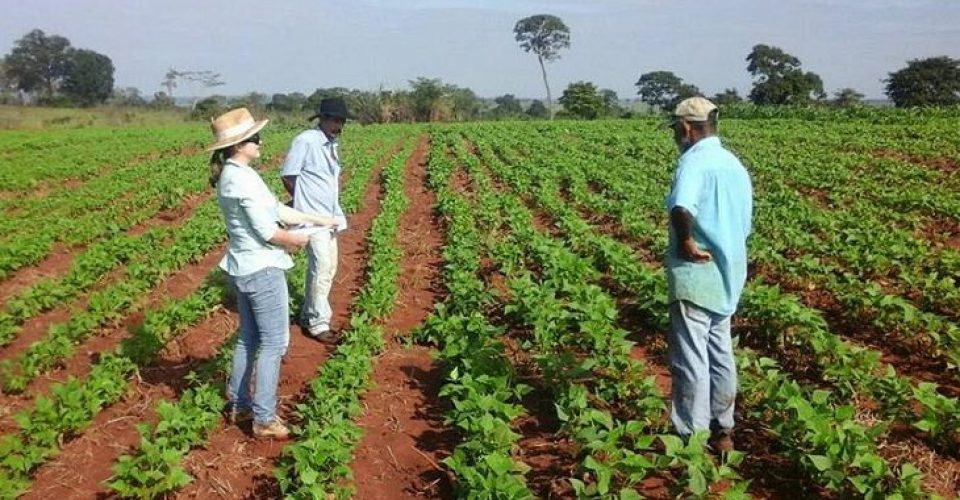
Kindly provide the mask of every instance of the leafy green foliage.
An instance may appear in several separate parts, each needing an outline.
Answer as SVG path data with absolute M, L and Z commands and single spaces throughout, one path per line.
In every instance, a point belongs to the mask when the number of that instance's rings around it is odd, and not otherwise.
M 946 56 L 910 60 L 906 67 L 891 73 L 886 81 L 886 94 L 899 107 L 932 106 L 948 106 L 960 103 L 960 60 L 956 60 Z

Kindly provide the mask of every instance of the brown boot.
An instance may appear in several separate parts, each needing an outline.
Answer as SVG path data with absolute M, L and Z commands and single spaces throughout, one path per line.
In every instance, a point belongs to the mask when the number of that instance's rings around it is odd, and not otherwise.
M 290 435 L 290 431 L 279 418 L 275 418 L 273 421 L 267 424 L 262 424 L 254 422 L 252 430 L 254 435 L 259 438 L 269 438 L 281 440 L 289 439 Z
M 722 430 L 714 431 L 709 439 L 708 444 L 716 453 L 727 453 L 735 450 L 734 442 L 732 436 L 733 430 L 728 429 Z

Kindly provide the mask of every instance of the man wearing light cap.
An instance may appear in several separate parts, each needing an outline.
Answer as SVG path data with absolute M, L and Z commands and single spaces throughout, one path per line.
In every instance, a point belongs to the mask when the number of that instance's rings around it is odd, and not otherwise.
M 721 144 L 717 131 L 718 108 L 710 101 L 700 96 L 683 100 L 676 108 L 671 125 L 681 154 L 666 204 L 670 220 L 666 268 L 669 292 L 671 327 L 669 338 L 669 355 L 672 378 L 672 403 L 671 419 L 678 433 L 685 438 L 701 430 L 712 430 L 710 445 L 721 452 L 733 450 L 734 408 L 737 390 L 737 377 L 730 330 L 731 318 L 736 309 L 747 275 L 746 240 L 751 231 L 752 189 L 750 177 L 741 162 Z

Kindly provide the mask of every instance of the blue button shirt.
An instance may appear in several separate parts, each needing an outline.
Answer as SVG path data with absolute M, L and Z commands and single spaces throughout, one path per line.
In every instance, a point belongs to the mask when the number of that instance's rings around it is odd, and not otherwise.
M 339 200 L 339 184 L 340 168 L 337 141 L 329 139 L 319 128 L 302 132 L 295 137 L 287 154 L 282 170 L 282 176 L 297 176 L 293 208 L 306 213 L 338 218 L 338 231 L 346 230 L 347 222 Z
M 752 205 L 752 187 L 750 177 L 741 162 L 731 153 L 723 147 L 718 137 L 709 137 L 700 140 L 680 157 L 670 193 L 666 201 L 668 213 L 678 206 L 686 209 L 694 217 L 693 238 L 700 247 L 714 256 L 710 262 L 696 263 L 687 261 L 679 255 L 677 239 L 671 223 L 666 262 L 670 301 L 685 300 L 720 315 L 732 315 L 735 311 L 747 276 L 746 240 L 751 231 Z
M 224 166 L 217 184 L 217 200 L 226 224 L 229 239 L 227 251 L 219 266 L 232 276 L 244 276 L 268 267 L 288 269 L 293 266 L 292 259 L 283 249 L 269 243 L 277 230 L 279 218 L 278 211 L 279 202 L 254 169 L 228 160 Z

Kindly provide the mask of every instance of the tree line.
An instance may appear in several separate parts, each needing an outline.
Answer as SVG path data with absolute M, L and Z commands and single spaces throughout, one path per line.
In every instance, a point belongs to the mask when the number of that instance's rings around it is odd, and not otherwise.
M 192 102 L 193 116 L 208 117 L 229 106 L 245 105 L 283 112 L 311 112 L 324 97 L 343 97 L 361 122 L 462 121 L 485 119 L 543 119 L 557 116 L 589 119 L 632 116 L 633 111 L 622 108 L 617 93 L 584 80 L 569 84 L 558 100 L 561 109 L 555 110 L 545 64 L 559 60 L 561 52 L 571 46 L 570 29 L 559 17 L 545 13 L 520 19 L 513 28 L 514 37 L 522 50 L 536 55 L 546 93 L 546 102 L 534 100 L 525 106 L 511 93 L 489 100 L 478 97 L 471 89 L 443 82 L 438 78 L 419 77 L 409 81 L 409 89 L 367 91 L 339 87 L 318 89 L 309 95 L 298 92 L 268 95 L 255 92 L 234 99 L 214 95 Z M 175 107 L 174 91 L 182 84 L 199 85 L 206 92 L 225 83 L 218 73 L 209 70 L 187 71 L 170 68 L 159 85 L 166 91 L 157 91 L 149 101 L 135 88 L 114 88 L 114 66 L 109 57 L 92 50 L 72 47 L 68 39 L 35 29 L 16 41 L 11 52 L 0 59 L 0 103 L 22 103 L 59 106 L 86 106 L 108 103 L 124 106 Z M 744 101 L 761 106 L 827 104 L 841 107 L 857 105 L 865 96 L 853 88 L 838 89 L 829 100 L 820 75 L 803 69 L 800 59 L 777 47 L 758 43 L 746 57 L 746 69 L 754 81 L 749 94 L 742 98 L 734 87 L 711 96 L 720 106 Z M 908 61 L 906 67 L 890 73 L 885 81 L 885 93 L 897 107 L 960 105 L 960 60 L 942 56 Z M 655 109 L 671 109 L 683 98 L 705 94 L 695 85 L 664 69 L 642 73 L 635 83 L 638 99 Z

